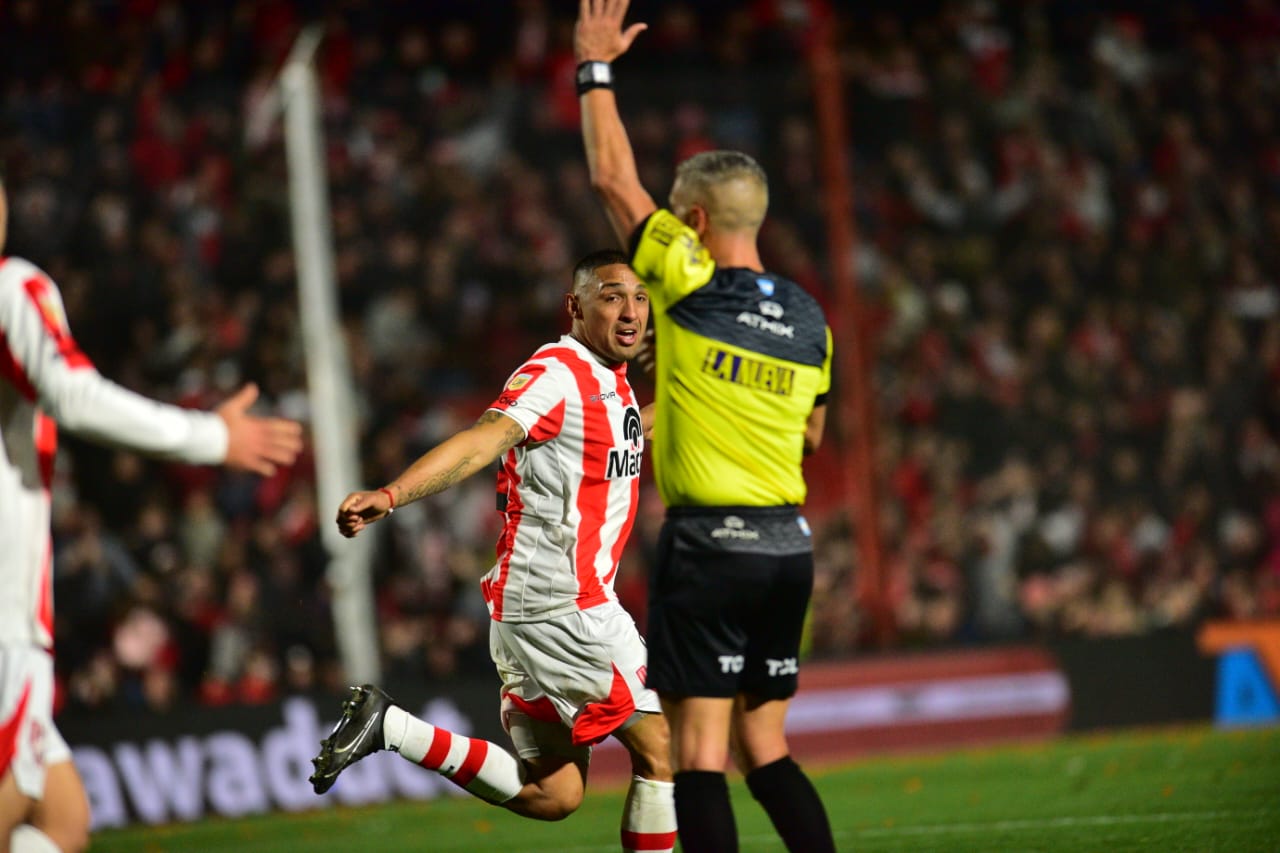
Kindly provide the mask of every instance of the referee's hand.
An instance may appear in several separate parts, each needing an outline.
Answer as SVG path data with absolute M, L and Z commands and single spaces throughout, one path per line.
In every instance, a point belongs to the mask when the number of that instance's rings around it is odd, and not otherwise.
M 575 56 L 578 62 L 593 61 L 610 62 L 627 51 L 637 36 L 647 28 L 647 24 L 637 22 L 624 30 L 622 26 L 629 4 L 629 0 L 580 0 L 580 9 L 574 32 Z

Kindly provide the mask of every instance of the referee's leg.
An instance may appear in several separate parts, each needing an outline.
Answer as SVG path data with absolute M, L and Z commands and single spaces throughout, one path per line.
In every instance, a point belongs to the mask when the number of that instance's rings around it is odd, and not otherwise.
M 738 853 L 737 830 L 724 771 L 728 757 L 729 728 L 733 709 L 733 698 L 679 697 L 661 695 L 663 710 L 670 727 L 673 759 L 676 771 L 674 776 L 677 823 L 681 849 L 686 853 Z
M 825 807 L 810 780 L 792 759 L 783 728 L 790 699 L 764 699 L 741 693 L 733 706 L 732 725 L 735 758 L 753 796 L 763 807 L 790 853 L 835 853 L 834 839 Z

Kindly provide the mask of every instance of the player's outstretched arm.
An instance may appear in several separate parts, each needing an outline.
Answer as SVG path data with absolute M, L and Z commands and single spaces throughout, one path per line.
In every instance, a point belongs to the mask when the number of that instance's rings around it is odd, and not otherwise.
M 301 426 L 290 421 L 249 415 L 247 411 L 257 397 L 256 386 L 246 386 L 215 413 L 191 410 L 153 400 L 129 390 L 100 375 L 74 342 L 57 285 L 37 267 L 21 259 L 9 258 L 0 281 L 0 331 L 21 370 L 21 389 L 66 431 L 96 443 L 129 449 L 157 458 L 197 464 L 224 465 L 265 475 L 273 474 L 277 466 L 292 464 L 301 447 Z
M 348 538 L 354 537 L 369 524 L 385 518 L 392 509 L 450 488 L 490 464 L 525 438 L 524 429 L 513 419 L 496 410 L 488 410 L 479 419 L 476 424 L 454 435 L 422 456 L 385 488 L 351 493 L 342 502 L 337 513 L 337 523 L 341 533 Z
M 279 466 L 291 466 L 302 448 L 302 432 L 300 424 L 280 418 L 253 416 L 248 411 L 258 396 L 257 384 L 250 383 L 216 409 L 216 413 L 226 425 L 228 437 L 227 452 L 223 464 L 228 467 L 252 472 L 265 476 L 272 476 Z
M 614 230 L 623 245 L 627 245 L 636 227 L 657 208 L 656 204 L 640 182 L 632 148 L 621 120 L 612 86 L 612 70 L 586 67 L 586 82 L 579 78 L 582 131 L 586 156 L 593 187 L 602 200 Z M 580 10 L 574 33 L 575 55 L 578 63 L 610 63 L 628 50 L 635 39 L 648 25 L 641 23 L 633 24 L 624 30 L 622 26 L 629 4 L 627 0 L 580 0 Z

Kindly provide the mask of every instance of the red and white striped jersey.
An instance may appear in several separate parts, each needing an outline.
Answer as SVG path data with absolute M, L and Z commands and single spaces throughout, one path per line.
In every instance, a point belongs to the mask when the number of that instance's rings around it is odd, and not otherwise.
M 518 421 L 527 438 L 504 456 L 498 476 L 498 500 L 507 520 L 497 546 L 497 562 L 481 584 L 493 620 L 509 622 L 538 621 L 615 600 L 614 577 L 636 513 L 644 440 L 639 408 L 626 375 L 626 363 L 610 368 L 575 338 L 566 335 L 558 342 L 545 345 L 511 375 L 502 393 L 491 407 Z
M 50 278 L 31 263 L 16 257 L 0 258 L 0 644 L 52 647 L 52 598 L 50 518 L 50 492 L 59 426 L 95 442 L 125 447 L 154 456 L 201 464 L 220 463 L 227 453 L 226 426 L 217 415 L 158 403 L 129 391 L 103 378 L 76 344 L 67 325 L 60 292 Z

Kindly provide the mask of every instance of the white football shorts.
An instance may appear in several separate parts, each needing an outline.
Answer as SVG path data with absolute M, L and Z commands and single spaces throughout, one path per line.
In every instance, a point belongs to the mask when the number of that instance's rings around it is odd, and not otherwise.
M 549 752 L 585 758 L 591 746 L 617 731 L 625 728 L 646 713 L 661 713 L 658 695 L 644 686 L 648 652 L 630 614 L 616 602 L 611 602 L 536 623 L 491 622 L 491 655 L 502 680 L 502 720 L 521 758 L 532 758 Z
M 47 651 L 35 647 L 19 646 L 0 647 L 0 766 L 0 779 L 12 769 L 19 791 L 33 799 L 42 800 L 47 767 L 71 760 L 71 751 L 52 721 L 53 685 L 53 659 Z

